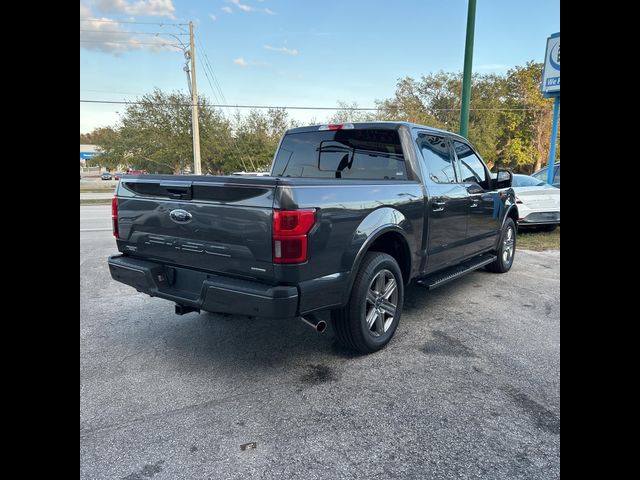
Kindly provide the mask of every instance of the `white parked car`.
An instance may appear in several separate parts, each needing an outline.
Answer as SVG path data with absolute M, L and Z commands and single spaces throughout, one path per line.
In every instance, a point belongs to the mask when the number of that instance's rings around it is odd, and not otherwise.
M 528 175 L 514 174 L 513 177 L 512 187 L 516 195 L 516 202 L 519 214 L 518 225 L 520 227 L 530 226 L 543 227 L 544 230 L 551 231 L 555 229 L 560 223 L 560 189 Z

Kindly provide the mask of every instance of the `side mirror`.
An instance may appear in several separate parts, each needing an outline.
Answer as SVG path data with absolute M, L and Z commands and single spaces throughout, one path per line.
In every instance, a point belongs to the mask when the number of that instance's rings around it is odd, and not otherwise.
M 494 181 L 495 183 L 495 188 L 498 189 L 508 188 L 512 186 L 513 175 L 511 171 L 507 170 L 498 170 L 496 178 Z

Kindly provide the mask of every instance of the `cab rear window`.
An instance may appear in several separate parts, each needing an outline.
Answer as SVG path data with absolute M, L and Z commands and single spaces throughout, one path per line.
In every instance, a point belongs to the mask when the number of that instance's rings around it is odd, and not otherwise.
M 377 179 L 394 180 L 407 180 L 407 173 L 404 156 L 397 131 L 388 129 L 352 129 L 344 130 L 292 133 L 285 136 L 282 142 L 275 161 L 273 175 L 289 177 L 332 178 L 373 180 Z

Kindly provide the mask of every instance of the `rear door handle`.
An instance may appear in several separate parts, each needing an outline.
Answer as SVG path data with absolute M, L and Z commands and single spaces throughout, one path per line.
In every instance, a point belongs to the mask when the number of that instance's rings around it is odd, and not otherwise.
M 445 207 L 446 203 L 447 202 L 441 201 L 433 201 L 432 204 L 432 210 L 437 212 L 438 211 L 443 211 Z

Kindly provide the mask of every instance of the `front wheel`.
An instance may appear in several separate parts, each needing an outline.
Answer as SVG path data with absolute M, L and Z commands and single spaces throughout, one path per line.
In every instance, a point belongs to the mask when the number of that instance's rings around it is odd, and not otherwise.
M 399 323 L 402 311 L 404 287 L 402 275 L 397 262 L 392 256 L 379 252 L 368 252 L 365 257 L 356 275 L 349 302 L 344 308 L 332 311 L 332 321 L 338 342 L 344 346 L 362 353 L 370 353 L 381 349 L 391 340 Z
M 487 265 L 486 269 L 492 272 L 499 273 L 504 273 L 510 270 L 514 259 L 516 248 L 516 227 L 512 218 L 508 217 L 506 220 L 501 234 L 497 251 L 497 259 L 493 262 Z

